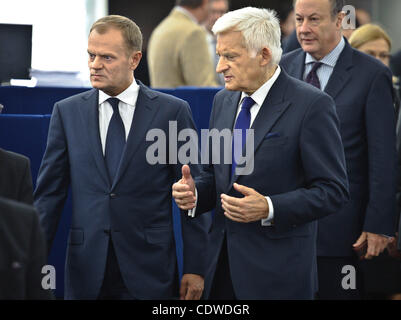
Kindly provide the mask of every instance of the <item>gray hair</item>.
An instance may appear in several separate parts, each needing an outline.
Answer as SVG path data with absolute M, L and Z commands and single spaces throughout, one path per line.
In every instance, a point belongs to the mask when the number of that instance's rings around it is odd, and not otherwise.
M 268 47 L 271 51 L 272 55 L 272 63 L 277 64 L 280 62 L 282 53 L 281 44 L 280 40 L 281 36 L 279 21 L 274 10 L 254 8 L 253 6 L 244 8 L 228 12 L 218 19 L 211 30 L 215 35 L 229 31 L 239 31 L 242 33 L 245 43 L 245 47 L 251 52 L 255 53 L 259 51 L 264 47 Z

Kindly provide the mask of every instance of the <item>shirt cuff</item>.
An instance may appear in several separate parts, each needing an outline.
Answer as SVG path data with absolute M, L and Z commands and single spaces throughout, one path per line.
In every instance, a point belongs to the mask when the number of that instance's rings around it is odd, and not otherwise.
M 196 199 L 195 206 L 193 209 L 189 210 L 188 211 L 188 216 L 193 218 L 194 216 L 195 218 L 195 213 L 197 205 L 197 201 L 198 195 L 196 187 L 195 189 L 195 195 Z
M 269 208 L 268 217 L 264 219 L 261 220 L 261 225 L 264 226 L 272 226 L 272 221 L 274 218 L 274 210 L 272 202 L 270 198 L 270 197 L 267 196 L 265 197 L 268 203 Z

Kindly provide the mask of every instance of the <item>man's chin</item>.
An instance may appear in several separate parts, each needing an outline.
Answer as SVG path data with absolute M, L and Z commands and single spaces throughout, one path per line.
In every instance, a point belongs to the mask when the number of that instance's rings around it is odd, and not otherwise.
M 304 51 L 312 55 L 317 50 L 314 44 L 312 43 L 306 43 L 302 42 L 301 45 L 301 46 L 303 50 Z
M 102 89 L 104 86 L 98 81 L 91 81 L 91 84 L 93 88 L 98 89 Z
M 231 91 L 238 91 L 239 89 L 229 83 L 225 83 L 225 89 Z

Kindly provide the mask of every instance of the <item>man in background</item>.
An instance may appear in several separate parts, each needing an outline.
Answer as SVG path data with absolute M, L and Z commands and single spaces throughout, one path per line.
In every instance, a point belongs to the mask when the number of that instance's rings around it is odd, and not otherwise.
M 206 30 L 200 25 L 207 20 L 209 12 L 209 0 L 176 0 L 176 5 L 169 15 L 157 26 L 151 35 L 148 46 L 148 61 L 150 76 L 151 86 L 159 88 L 173 88 L 181 86 L 217 86 L 212 60 L 209 53 L 206 37 Z
M 209 50 L 213 63 L 215 69 L 216 69 L 219 58 L 216 52 L 216 38 L 212 31 L 212 28 L 218 18 L 219 18 L 229 10 L 229 4 L 228 0 L 209 0 L 209 14 L 207 19 L 204 25 L 207 31 L 207 39 Z M 224 81 L 224 76 L 220 73 L 216 73 L 216 80 L 220 86 L 224 86 L 225 82 Z
M 289 53 L 282 58 L 281 65 L 290 75 L 305 81 L 330 95 L 335 101 L 337 113 L 341 123 L 340 130 L 345 152 L 346 164 L 350 188 L 350 200 L 346 206 L 336 214 L 319 220 L 317 244 L 319 285 L 318 298 L 323 299 L 360 299 L 363 287 L 356 251 L 361 258 L 369 259 L 378 255 L 386 248 L 389 238 L 395 235 L 395 187 L 396 171 L 395 114 L 393 106 L 391 71 L 379 61 L 352 48 L 342 34 L 342 22 L 345 14 L 342 10 L 345 1 L 339 0 L 295 0 L 296 32 L 302 48 Z M 347 290 L 342 284 L 344 266 L 353 266 L 356 271 L 356 288 Z

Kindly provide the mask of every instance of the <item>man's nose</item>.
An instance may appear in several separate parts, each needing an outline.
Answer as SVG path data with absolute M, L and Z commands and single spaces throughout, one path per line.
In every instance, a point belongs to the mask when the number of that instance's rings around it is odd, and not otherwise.
M 297 29 L 298 33 L 306 33 L 310 32 L 309 24 L 308 24 L 307 20 L 305 20 L 303 21 L 297 25 Z
M 99 56 L 98 58 L 97 55 L 90 63 L 90 67 L 94 69 L 100 69 L 102 66 L 101 60 Z
M 217 73 L 221 73 L 225 71 L 226 69 L 227 71 L 228 66 L 226 62 L 225 61 L 224 57 L 219 57 L 219 59 L 216 67 L 216 71 Z

